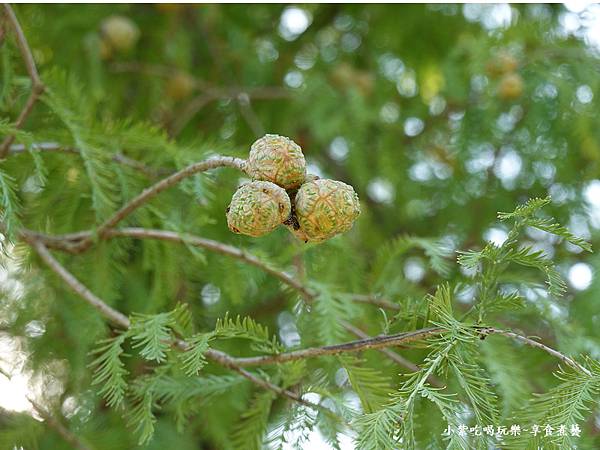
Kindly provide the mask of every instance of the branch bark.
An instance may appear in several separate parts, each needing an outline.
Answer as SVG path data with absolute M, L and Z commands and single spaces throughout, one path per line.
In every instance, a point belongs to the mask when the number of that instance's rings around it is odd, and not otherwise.
M 44 91 L 45 87 L 39 76 L 31 50 L 16 16 L 12 8 L 8 3 L 3 5 L 5 15 L 16 37 L 17 43 L 26 66 L 30 78 L 32 83 L 31 92 L 15 123 L 17 129 L 21 128 L 32 110 L 39 97 Z M 0 145 L 0 160 L 5 158 L 9 151 L 10 146 L 14 140 L 15 135 L 8 135 Z
M 522 342 L 530 346 L 540 349 L 557 358 L 573 368 L 586 374 L 591 377 L 593 375 L 589 370 L 566 355 L 542 343 L 509 330 L 504 330 L 491 327 L 483 328 L 480 332 L 483 336 L 491 334 L 498 334 L 506 336 Z
M 215 252 L 233 257 L 258 268 L 278 279 L 299 293 L 304 298 L 309 301 L 315 300 L 317 294 L 290 275 L 283 271 L 277 270 L 261 260 L 254 255 L 236 247 L 232 246 L 213 240 L 185 234 L 181 234 L 169 231 L 155 230 L 140 228 L 126 228 L 107 231 L 107 236 L 126 237 L 131 237 L 141 239 L 155 239 L 174 242 L 184 243 L 194 246 L 207 249 Z
M 421 368 L 414 363 L 388 348 L 380 348 L 378 350 L 400 366 L 404 367 L 412 372 L 418 372 Z M 343 327 L 348 331 L 361 339 L 369 339 L 370 336 L 357 327 L 356 327 L 349 323 L 342 323 Z M 431 375 L 427 379 L 432 386 L 439 388 L 446 387 L 436 376 Z
M 380 349 L 422 340 L 428 337 L 442 333 L 444 330 L 440 328 L 427 328 L 409 332 L 390 335 L 383 335 L 352 341 L 346 343 L 320 347 L 316 347 L 272 355 L 236 358 L 237 364 L 244 366 L 251 366 L 282 363 L 302 359 L 324 356 L 335 355 L 343 353 L 351 353 L 371 349 Z
M 122 328 L 129 328 L 131 324 L 127 316 L 114 309 L 108 305 L 101 299 L 94 294 L 52 256 L 52 255 L 43 243 L 35 239 L 28 241 L 40 257 L 52 271 L 62 279 L 70 288 L 104 316 L 116 325 Z
M 128 227 L 129 228 L 110 229 L 105 232 L 104 238 L 117 237 L 127 237 L 139 239 L 154 239 L 185 244 L 205 249 L 235 258 L 254 266 L 271 275 L 298 292 L 304 299 L 310 302 L 317 298 L 317 294 L 301 282 L 284 271 L 275 268 L 266 263 L 256 256 L 237 247 L 213 240 L 183 233 L 162 230 Z M 78 249 L 80 242 L 91 238 L 92 234 L 89 230 L 65 235 L 52 236 L 28 232 L 28 234 L 42 241 L 48 247 L 66 251 L 74 251 L 73 248 Z M 393 310 L 400 310 L 399 306 L 374 296 L 358 294 L 348 294 L 354 302 L 367 303 Z
M 96 231 L 99 238 L 103 238 L 109 229 L 111 229 L 141 206 L 163 191 L 169 188 L 187 178 L 195 174 L 219 167 L 233 167 L 245 173 L 245 160 L 233 157 L 223 156 L 216 156 L 191 165 L 165 178 L 146 189 L 126 204 L 110 218 L 100 225 Z M 80 252 L 85 250 L 93 244 L 93 239 L 90 236 L 79 243 L 76 250 Z
M 6 34 L 6 30 L 4 22 L 4 15 L 2 11 L 0 11 L 0 48 L 2 47 Z
M 209 88 L 205 90 L 199 95 L 189 101 L 187 105 L 177 114 L 177 119 L 170 128 L 170 135 L 175 136 L 179 134 L 200 110 L 213 101 L 223 98 L 238 99 L 241 95 L 251 99 L 272 99 L 285 98 L 290 96 L 290 92 L 284 88 L 274 87 L 257 87 L 255 88 L 233 87 L 231 88 Z
M 119 327 L 125 329 L 130 327 L 131 323 L 128 317 L 108 305 L 101 299 L 94 294 L 52 256 L 48 249 L 40 241 L 30 238 L 29 243 L 52 271 L 86 302 L 97 310 L 106 318 Z M 296 394 L 267 381 L 247 371 L 232 357 L 226 353 L 210 348 L 205 354 L 207 358 L 220 365 L 238 373 L 259 387 L 264 388 L 304 405 L 324 412 L 328 414 L 333 414 L 329 409 L 305 400 Z M 174 343 L 177 348 L 184 351 L 189 348 L 188 344 L 180 339 L 176 339 Z
M 428 328 L 391 335 L 383 335 L 330 346 L 318 347 L 271 355 L 235 358 L 223 352 L 211 348 L 204 354 L 208 359 L 238 373 L 259 387 L 264 388 L 304 405 L 321 410 L 328 414 L 336 416 L 329 410 L 319 405 L 306 401 L 296 394 L 271 383 L 245 370 L 244 367 L 281 363 L 302 359 L 373 349 L 382 349 L 425 339 L 446 332 L 440 328 Z M 97 310 L 105 317 L 120 327 L 125 328 L 130 327 L 130 321 L 126 316 L 111 307 L 94 294 L 53 257 L 44 244 L 34 238 L 29 238 L 29 242 L 49 268 L 83 299 Z M 475 327 L 482 336 L 498 334 L 516 339 L 528 345 L 541 349 L 558 358 L 575 369 L 591 376 L 590 372 L 584 367 L 567 356 L 545 345 L 531 339 L 508 330 L 502 330 L 490 327 Z M 189 348 L 187 342 L 177 338 L 174 343 L 177 348 L 184 350 Z
M 222 254 L 233 256 L 258 267 L 278 278 L 289 286 L 295 289 L 304 297 L 309 300 L 313 300 L 318 296 L 297 280 L 282 271 L 272 268 L 256 257 L 232 246 L 208 239 L 159 230 L 151 230 L 140 228 L 123 228 L 125 229 L 108 230 L 105 236 L 148 238 L 185 243 L 212 250 Z M 374 337 L 339 345 L 301 350 L 293 352 L 249 358 L 231 358 L 230 361 L 239 366 L 267 364 L 354 351 L 360 351 L 372 348 L 378 349 L 414 341 L 413 333 L 422 338 L 435 334 L 431 331 L 436 329 L 423 329 L 407 333 L 385 336 Z M 564 362 L 573 368 L 590 376 L 591 374 L 587 369 L 569 357 L 554 349 L 532 339 L 509 330 L 503 330 L 491 327 L 475 327 L 482 336 L 498 334 L 513 338 L 533 347 L 541 349 Z M 90 236 L 90 232 L 85 232 L 55 237 L 25 233 L 24 238 L 36 245 L 43 247 L 48 255 L 52 258 L 41 239 L 52 246 L 64 247 L 64 241 L 71 239 L 84 239 Z M 98 298 L 76 280 L 80 285 L 77 292 L 81 291 L 82 296 L 92 296 L 87 300 L 99 310 Z M 64 280 L 75 289 L 76 284 Z M 222 362 L 228 361 L 225 357 Z
M 448 332 L 441 328 L 425 328 L 417 330 L 390 335 L 382 335 L 329 346 L 316 347 L 278 354 L 253 357 L 235 358 L 236 363 L 241 366 L 251 366 L 280 363 L 309 358 L 355 352 L 371 349 L 379 349 L 406 344 L 411 342 L 424 340 L 430 337 Z M 539 342 L 509 330 L 504 330 L 491 327 L 473 327 L 482 337 L 495 334 L 506 336 L 522 342 L 530 346 L 541 349 L 577 370 L 589 376 L 593 376 L 590 371 L 566 355 Z

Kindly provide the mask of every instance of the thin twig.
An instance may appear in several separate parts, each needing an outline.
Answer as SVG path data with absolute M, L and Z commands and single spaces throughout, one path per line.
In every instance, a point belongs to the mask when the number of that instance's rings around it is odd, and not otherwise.
M 251 357 L 235 358 L 236 365 L 245 366 L 252 366 L 287 362 L 302 359 L 360 351 L 368 349 L 379 349 L 406 344 L 411 342 L 423 340 L 449 331 L 441 328 L 426 328 L 407 332 L 390 335 L 383 335 L 329 346 L 309 348 L 280 354 Z M 590 371 L 566 355 L 539 342 L 509 330 L 503 330 L 491 327 L 474 327 L 475 330 L 483 336 L 497 334 L 513 338 L 533 347 L 541 349 L 564 362 L 573 368 L 587 375 L 592 376 Z
M 97 235 L 101 238 L 112 228 L 138 208 L 153 198 L 161 192 L 180 182 L 184 179 L 201 172 L 220 167 L 231 167 L 243 171 L 245 170 L 245 160 L 233 157 L 223 156 L 216 156 L 208 159 L 191 165 L 167 177 L 147 188 L 141 193 L 126 204 L 110 218 L 100 225 L 96 231 Z M 93 242 L 92 238 L 85 238 L 78 246 L 77 251 L 83 251 L 90 247 Z
M 235 257 L 255 266 L 278 278 L 286 284 L 296 290 L 305 298 L 312 301 L 318 296 L 297 280 L 282 271 L 277 270 L 269 266 L 254 256 L 234 247 L 213 240 L 166 231 L 137 228 L 126 228 L 107 231 L 107 237 L 117 236 L 122 237 L 149 238 L 183 243 L 209 249 L 219 253 Z M 318 356 L 325 354 L 332 354 L 371 348 L 381 348 L 398 345 L 403 342 L 415 340 L 410 334 L 415 332 L 419 335 L 429 328 L 410 332 L 405 338 L 401 336 L 407 333 L 383 337 L 391 340 L 381 339 L 382 337 L 369 338 L 338 346 L 325 347 L 300 351 L 290 353 L 294 355 L 306 355 L 299 358 Z M 543 350 L 574 368 L 586 374 L 591 375 L 587 369 L 572 359 L 558 351 L 539 342 L 511 331 L 488 327 L 474 327 L 483 336 L 498 334 L 507 336 Z M 91 232 L 84 232 L 55 237 L 28 232 L 22 232 L 22 236 L 27 240 L 36 242 L 45 248 L 44 244 L 65 250 L 65 243 L 70 239 L 82 239 L 89 238 Z M 244 365 L 255 365 L 254 358 L 233 358 L 232 362 Z M 278 355 L 265 357 L 285 360 L 298 358 L 289 354 Z
M 207 358 L 221 365 L 237 372 L 256 385 L 270 390 L 305 405 L 318 409 L 323 410 L 322 406 L 305 401 L 297 395 L 245 371 L 243 367 L 287 362 L 307 358 L 373 349 L 380 349 L 422 340 L 447 331 L 440 328 L 427 328 L 408 332 L 391 335 L 385 335 L 329 346 L 311 348 L 273 355 L 235 358 L 221 351 L 210 349 L 205 353 Z M 29 242 L 48 266 L 76 292 L 87 302 L 98 310 L 102 315 L 121 327 L 127 329 L 130 325 L 129 319 L 121 313 L 107 305 L 90 291 L 59 263 L 42 243 L 30 238 Z M 591 376 L 588 370 L 567 356 L 545 345 L 531 339 L 508 330 L 502 330 L 490 327 L 474 327 L 483 336 L 498 334 L 510 337 L 521 341 L 531 346 L 542 349 L 551 355 L 558 358 L 577 370 Z M 177 339 L 175 345 L 183 351 L 188 348 L 188 344 L 184 341 Z
M 256 267 L 278 279 L 288 286 L 297 291 L 308 302 L 314 301 L 318 295 L 303 283 L 286 272 L 275 268 L 251 253 L 234 246 L 217 241 L 188 234 L 162 230 L 130 227 L 107 230 L 103 237 L 128 237 L 140 239 L 154 239 L 182 243 L 201 248 L 232 257 Z M 89 239 L 94 235 L 89 231 L 85 231 L 54 236 L 28 231 L 21 232 L 42 241 L 47 247 L 63 251 L 72 252 L 79 251 L 79 245 L 84 240 Z M 358 303 L 372 304 L 379 307 L 392 310 L 399 310 L 400 306 L 373 295 L 346 293 L 351 300 Z
M 68 153 L 80 155 L 80 150 L 54 142 L 41 142 L 39 143 L 35 143 L 30 146 L 31 151 L 54 153 Z M 9 152 L 15 154 L 22 154 L 28 152 L 28 147 L 23 144 L 11 144 Z
M 315 299 L 317 294 L 290 275 L 283 271 L 278 270 L 269 265 L 254 255 L 236 247 L 209 239 L 168 231 L 139 228 L 126 228 L 122 229 L 115 229 L 107 231 L 107 236 L 142 238 L 155 239 L 174 242 L 184 243 L 192 246 L 204 248 L 225 255 L 231 256 L 249 264 L 259 268 L 263 271 L 275 277 L 301 294 L 303 298 L 311 301 Z
M 41 405 L 29 395 L 24 396 L 31 406 L 47 425 L 59 434 L 63 439 L 66 442 L 74 448 L 78 450 L 91 450 L 93 448 L 82 442 L 80 438 L 72 432 L 60 421 L 53 416 Z M 11 381 L 12 375 L 0 367 L 0 373 Z
M 130 227 L 108 230 L 103 237 L 127 237 L 141 239 L 154 239 L 173 242 L 184 243 L 195 247 L 204 248 L 214 252 L 229 256 L 254 266 L 271 275 L 298 292 L 306 300 L 310 302 L 316 299 L 318 294 L 310 289 L 303 283 L 284 271 L 276 269 L 251 253 L 234 246 L 217 241 L 188 234 L 162 230 Z M 79 243 L 83 240 L 91 238 L 92 232 L 86 231 L 55 236 L 46 235 L 27 231 L 27 235 L 37 238 L 50 248 L 71 252 L 76 251 Z M 348 293 L 348 295 L 352 301 L 371 304 L 393 310 L 398 310 L 399 306 L 374 296 Z
M 388 348 L 380 348 L 378 350 L 400 366 L 404 367 L 412 372 L 417 372 L 421 369 L 419 366 L 393 351 Z M 346 330 L 362 339 L 368 339 L 371 337 L 359 328 L 354 326 L 351 324 L 344 321 L 342 325 Z M 430 375 L 428 379 L 431 385 L 438 388 L 442 388 L 445 386 L 437 377 Z
M 35 63 L 33 56 L 21 27 L 12 8 L 9 4 L 4 4 L 5 14 L 16 36 L 18 45 L 24 59 L 28 73 L 34 84 L 42 84 Z
M 504 330 L 490 327 L 482 329 L 481 333 L 482 335 L 493 334 L 498 334 L 506 336 L 522 342 L 530 346 L 538 348 L 557 358 L 573 368 L 584 373 L 589 376 L 593 374 L 586 368 L 571 358 L 560 352 L 542 343 L 509 330 Z
M 256 256 L 237 247 L 213 240 L 183 233 L 161 230 L 130 227 L 124 228 L 107 230 L 103 237 L 127 237 L 141 239 L 153 239 L 181 243 L 210 250 L 214 252 L 233 257 L 256 267 L 278 279 L 288 286 L 295 290 L 306 300 L 310 302 L 317 298 L 318 294 L 310 289 L 301 282 L 284 271 L 275 268 L 266 263 Z M 80 232 L 56 236 L 52 236 L 28 232 L 26 233 L 41 240 L 48 247 L 65 251 L 72 251 L 82 241 L 90 238 L 93 234 L 89 231 Z M 354 301 L 361 303 L 369 303 L 390 309 L 400 309 L 397 305 L 383 301 L 371 296 L 358 294 L 347 294 Z
M 242 116 L 256 137 L 259 137 L 265 134 L 265 130 L 252 105 L 250 97 L 245 93 L 238 95 L 237 101 Z
M 361 303 L 371 304 L 379 307 L 385 309 L 396 311 L 400 311 L 401 309 L 400 305 L 390 302 L 390 301 L 373 294 L 350 294 L 353 301 Z
M 29 242 L 41 258 L 48 266 L 56 274 L 75 292 L 89 304 L 100 312 L 103 316 L 107 318 L 115 324 L 122 328 L 129 328 L 131 324 L 128 317 L 108 305 L 101 299 L 94 294 L 52 256 L 44 244 L 37 240 L 31 240 Z
M 100 312 L 105 317 L 121 328 L 127 329 L 131 326 L 131 322 L 125 315 L 111 307 L 94 294 L 73 275 L 53 257 L 47 248 L 40 241 L 33 239 L 29 239 L 29 243 L 36 251 L 41 258 L 55 274 L 59 276 L 63 281 L 85 301 Z M 327 413 L 332 412 L 320 405 L 305 400 L 296 394 L 260 378 L 253 374 L 245 370 L 236 362 L 237 358 L 234 358 L 223 352 L 214 349 L 210 349 L 204 354 L 207 358 L 225 367 L 235 371 L 256 385 L 274 392 L 309 407 L 321 410 Z M 189 348 L 188 344 L 183 340 L 177 339 L 175 342 L 177 348 L 181 350 L 185 350 Z
M 169 127 L 169 136 L 173 137 L 179 135 L 193 117 L 203 108 L 210 103 L 218 98 L 213 93 L 205 92 L 190 100 L 184 108 L 176 115 L 176 119 Z
M 236 364 L 243 366 L 251 366 L 282 363 L 302 359 L 345 353 L 357 352 L 369 349 L 378 349 L 395 346 L 425 339 L 431 336 L 437 335 L 445 331 L 440 328 L 427 328 L 403 333 L 389 335 L 382 335 L 334 345 L 319 347 L 315 347 L 283 353 L 253 357 L 244 357 L 236 358 Z
M 6 18 L 13 30 L 22 56 L 25 62 L 27 70 L 32 83 L 31 92 L 24 107 L 15 122 L 15 128 L 21 128 L 39 97 L 44 91 L 45 87 L 40 78 L 38 73 L 32 53 L 24 34 L 11 6 L 8 3 L 3 5 Z M 0 146 L 0 159 L 5 158 L 9 151 L 9 148 L 15 137 L 14 135 L 10 135 L 5 138 Z
M 288 98 L 291 94 L 289 90 L 279 87 L 257 87 L 253 88 L 247 87 L 227 87 L 225 88 L 208 88 L 194 98 L 190 100 L 186 106 L 177 115 L 177 120 L 170 128 L 170 135 L 175 136 L 179 134 L 200 110 L 213 101 L 220 99 L 238 99 L 244 96 L 249 99 L 262 99 L 266 100 L 273 99 Z
M 239 364 L 230 366 L 229 368 L 237 372 L 245 378 L 252 382 L 252 383 L 265 389 L 270 390 L 291 400 L 309 407 L 323 412 L 334 418 L 338 419 L 340 418 L 330 410 L 318 404 L 313 403 L 306 400 L 294 393 L 271 383 L 263 379 L 258 377 L 242 368 Z

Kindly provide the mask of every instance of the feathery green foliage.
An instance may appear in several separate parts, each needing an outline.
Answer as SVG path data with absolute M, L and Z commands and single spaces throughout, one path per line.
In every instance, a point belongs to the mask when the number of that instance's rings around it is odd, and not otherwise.
M 547 445 L 551 448 L 569 448 L 577 445 L 577 438 L 571 433 L 571 427 L 579 425 L 594 407 L 600 394 L 600 365 L 597 361 L 587 360 L 590 374 L 586 374 L 579 371 L 572 371 L 560 370 L 554 374 L 560 381 L 559 385 L 542 394 L 537 394 L 533 400 L 524 409 L 520 415 L 532 424 L 538 424 L 543 429 L 549 425 L 553 431 L 553 435 L 542 440 L 543 433 L 537 436 L 531 435 L 529 437 L 531 442 L 520 440 L 513 445 L 523 449 L 527 445 Z
M 98 394 L 103 396 L 110 407 L 116 407 L 121 405 L 128 385 L 125 379 L 128 373 L 124 363 L 121 358 L 125 355 L 122 347 L 128 335 L 127 333 L 122 333 L 115 337 L 105 340 L 101 344 L 93 353 L 98 355 L 91 365 L 94 369 L 94 374 L 93 385 L 101 385 Z
M 0 170 L 0 189 L 2 201 L 0 205 L 0 220 L 3 224 L 9 237 L 13 237 L 14 232 L 20 227 L 20 221 L 18 217 L 20 206 L 19 200 L 16 195 L 16 188 L 14 184 L 14 179 L 8 174 Z
M 152 389 L 152 385 L 146 385 L 138 383 L 133 389 L 131 405 L 127 412 L 128 424 L 133 428 L 135 433 L 139 435 L 138 444 L 141 445 L 146 444 L 153 436 L 157 419 L 153 411 L 155 404 L 154 394 Z
M 271 406 L 275 396 L 272 392 L 262 392 L 254 396 L 247 409 L 242 413 L 240 420 L 234 428 L 232 439 L 233 446 L 237 449 L 259 450 L 261 449 L 268 422 Z
M 191 338 L 188 343 L 190 347 L 185 352 L 181 354 L 181 360 L 184 371 L 189 376 L 199 375 L 198 374 L 207 362 L 204 354 L 209 347 L 209 343 L 213 338 L 213 333 L 201 333 Z
M 358 311 L 355 305 L 348 296 L 341 295 L 331 289 L 331 287 L 323 284 L 313 284 L 310 286 L 319 293 L 318 297 L 314 300 L 314 315 L 310 313 L 310 320 L 314 321 L 313 326 L 317 327 L 315 331 L 318 338 L 318 342 L 322 344 L 333 344 L 341 341 L 348 335 L 341 321 L 351 319 Z
M 482 353 L 482 360 L 499 395 L 502 408 L 502 418 L 506 419 L 509 414 L 515 411 L 524 404 L 532 391 L 531 383 L 527 375 L 528 368 L 525 361 L 517 355 L 514 354 L 514 350 L 509 342 L 500 338 L 488 337 L 485 342 L 485 345 L 480 346 Z
M 388 402 L 389 398 L 389 394 L 392 390 L 390 381 L 379 371 L 374 368 L 366 366 L 358 358 L 347 356 L 340 358 L 341 363 L 347 372 L 350 384 L 360 399 L 363 410 L 367 413 L 378 410 Z
M 91 190 L 92 206 L 99 220 L 106 218 L 117 205 L 114 181 L 114 174 L 111 169 L 110 156 L 100 140 L 98 135 L 93 132 L 95 128 L 93 104 L 85 94 L 84 89 L 79 81 L 57 70 L 46 75 L 44 79 L 47 85 L 46 102 L 49 107 L 60 119 L 70 132 L 73 142 L 80 152 L 90 183 Z
M 278 342 L 276 336 L 271 336 L 267 328 L 258 323 L 249 317 L 242 318 L 238 315 L 234 321 L 226 314 L 223 319 L 218 319 L 215 326 L 214 335 L 220 338 L 242 338 L 252 341 L 252 346 L 255 350 L 268 353 L 277 353 L 281 351 L 282 347 Z
M 133 342 L 132 347 L 139 350 L 140 355 L 147 360 L 155 361 L 159 363 L 165 361 L 170 347 L 170 342 L 172 338 L 171 331 L 173 324 L 173 317 L 172 312 L 152 315 L 134 315 L 131 327 L 131 337 Z
M 357 418 L 354 424 L 359 431 L 359 436 L 357 440 L 358 447 L 364 450 L 376 450 L 384 448 L 395 448 L 397 445 L 397 441 L 394 436 L 398 421 L 402 419 L 395 406 L 364 414 Z

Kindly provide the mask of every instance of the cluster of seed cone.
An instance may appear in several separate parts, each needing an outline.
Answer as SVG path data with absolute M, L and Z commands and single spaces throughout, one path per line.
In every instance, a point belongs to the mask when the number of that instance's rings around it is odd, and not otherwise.
M 231 231 L 255 237 L 263 236 L 281 225 L 285 225 L 295 236 L 305 242 L 320 242 L 351 229 L 353 223 L 360 213 L 360 206 L 358 196 L 352 187 L 340 181 L 319 178 L 306 173 L 306 162 L 300 146 L 287 137 L 275 135 L 266 135 L 252 144 L 246 168 L 247 173 L 252 177 L 253 181 L 243 185 L 235 192 L 227 211 L 227 222 Z

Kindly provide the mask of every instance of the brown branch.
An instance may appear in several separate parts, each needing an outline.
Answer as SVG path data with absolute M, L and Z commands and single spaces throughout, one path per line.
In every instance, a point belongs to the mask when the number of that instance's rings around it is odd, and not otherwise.
M 142 205 L 150 200 L 163 191 L 182 181 L 182 180 L 195 174 L 219 167 L 231 167 L 245 172 L 245 160 L 233 157 L 223 156 L 216 156 L 208 159 L 191 165 L 165 178 L 153 185 L 147 188 L 137 196 L 131 200 L 112 216 L 99 226 L 96 232 L 99 238 L 103 238 L 108 231 Z M 78 244 L 77 251 L 83 251 L 90 247 L 93 243 L 92 237 L 88 237 Z
M 28 73 L 34 84 L 42 85 L 33 56 L 21 27 L 12 8 L 9 4 L 4 4 L 5 15 L 7 18 L 16 36 L 17 43 L 24 59 Z
M 293 400 L 311 407 L 323 410 L 322 406 L 307 402 L 297 395 L 245 371 L 243 367 L 287 362 L 301 359 L 374 349 L 382 349 L 425 339 L 448 331 L 440 328 L 427 328 L 391 335 L 383 335 L 330 346 L 316 347 L 272 355 L 235 358 L 221 351 L 210 349 L 205 353 L 207 358 L 240 374 L 256 385 L 270 390 Z M 34 238 L 29 238 L 29 242 L 48 266 L 90 305 L 100 311 L 102 315 L 121 327 L 127 329 L 130 325 L 130 321 L 126 316 L 110 307 L 90 291 L 59 263 L 42 243 Z M 520 341 L 526 344 L 543 350 L 579 371 L 591 376 L 589 370 L 562 353 L 530 338 L 520 335 L 509 330 L 502 330 L 491 327 L 474 327 L 483 337 L 493 334 L 500 334 Z M 177 339 L 174 344 L 183 351 L 190 347 L 185 341 Z M 325 409 L 327 413 L 331 412 Z
M 25 62 L 28 73 L 32 83 L 31 92 L 24 107 L 14 123 L 17 129 L 21 128 L 29 115 L 38 98 L 43 92 L 45 87 L 40 78 L 37 70 L 33 56 L 21 27 L 12 8 L 8 3 L 3 5 L 6 18 L 15 33 L 18 46 Z M 9 151 L 9 148 L 15 137 L 14 135 L 10 135 L 5 138 L 0 146 L 0 159 L 5 158 Z
M 398 305 L 376 295 L 370 294 L 350 294 L 353 301 L 361 303 L 371 304 L 379 307 L 385 309 L 396 311 L 400 311 L 401 307 Z
M 27 242 L 33 247 L 41 258 L 55 274 L 59 276 L 65 283 L 85 301 L 100 312 L 103 316 L 121 328 L 127 329 L 131 326 L 131 322 L 125 315 L 111 307 L 94 294 L 54 258 L 44 244 L 34 238 L 29 238 Z M 317 404 L 306 401 L 296 394 L 269 382 L 243 369 L 241 365 L 237 363 L 237 358 L 232 357 L 226 353 L 214 349 L 210 349 L 204 354 L 207 358 L 217 363 L 238 373 L 256 385 L 274 392 L 309 407 L 320 410 L 331 415 L 331 411 Z M 180 339 L 175 339 L 175 346 L 179 349 L 184 351 L 189 348 L 188 344 L 184 341 Z
M 297 291 L 306 300 L 310 302 L 317 298 L 317 293 L 311 290 L 300 281 L 283 271 L 275 268 L 266 263 L 256 256 L 237 247 L 214 240 L 172 231 L 156 230 L 144 228 L 120 228 L 107 230 L 104 237 L 127 237 L 139 239 L 156 239 L 164 241 L 177 242 L 210 250 L 223 255 L 230 256 L 260 269 L 278 279 L 286 285 Z M 78 251 L 78 246 L 82 240 L 91 238 L 92 232 L 86 231 L 56 236 L 50 236 L 29 231 L 25 234 L 40 240 L 50 248 L 70 252 Z M 398 311 L 400 306 L 372 295 L 354 294 L 344 294 L 349 296 L 353 302 L 371 304 L 379 307 Z
M 237 96 L 237 102 L 242 116 L 256 137 L 264 136 L 265 132 L 265 129 L 253 107 L 252 102 L 250 98 L 245 92 Z
M 506 336 L 522 342 L 530 346 L 540 349 L 557 358 L 573 368 L 584 373 L 589 376 L 592 376 L 591 372 L 586 368 L 571 358 L 560 352 L 542 343 L 509 330 L 505 330 L 488 327 L 490 328 L 485 328 L 480 331 L 481 335 L 498 334 Z
M 278 87 L 229 87 L 225 88 L 206 88 L 201 94 L 190 100 L 184 108 L 177 115 L 177 119 L 170 128 L 170 135 L 175 136 L 179 134 L 200 110 L 213 101 L 220 99 L 239 99 L 243 97 L 250 99 L 265 99 L 263 100 L 286 98 L 290 97 L 290 91 L 284 88 Z
M 29 395 L 26 395 L 26 399 L 37 413 L 44 421 L 47 425 L 63 438 L 64 441 L 71 445 L 74 449 L 81 450 L 91 450 L 93 448 L 82 442 L 80 438 L 71 431 L 60 421 L 54 417 L 41 405 Z M 12 375 L 0 367 L 0 374 L 4 375 L 7 379 L 12 380 Z
M 210 103 L 218 98 L 212 93 L 209 92 L 201 94 L 189 101 L 185 107 L 176 115 L 177 119 L 169 126 L 169 136 L 177 136 L 200 110 Z
M 400 366 L 404 367 L 412 372 L 418 372 L 421 368 L 414 363 L 388 348 L 380 348 L 378 350 Z M 367 333 L 363 332 L 360 328 L 356 327 L 349 323 L 343 321 L 342 325 L 346 330 L 355 335 L 361 339 L 369 339 L 370 337 Z M 431 385 L 438 388 L 443 388 L 445 385 L 436 377 L 431 375 L 427 378 Z
M 275 268 L 266 263 L 256 256 L 237 247 L 213 240 L 183 233 L 161 230 L 129 227 L 131 228 L 110 229 L 106 231 L 104 237 L 127 237 L 141 239 L 153 239 L 181 243 L 210 250 L 214 252 L 233 257 L 256 267 L 278 279 L 286 285 L 297 291 L 304 299 L 310 302 L 317 298 L 317 293 L 311 290 L 301 282 L 284 271 Z M 52 236 L 28 232 L 27 234 L 40 240 L 48 247 L 65 251 L 74 251 L 83 240 L 91 238 L 92 233 L 88 231 L 56 236 Z M 398 310 L 399 306 L 376 298 L 372 296 L 357 294 L 348 294 L 352 300 L 361 303 L 369 303 L 390 309 Z
M 289 286 L 296 290 L 307 300 L 311 301 L 317 298 L 317 294 L 310 290 L 299 281 L 282 271 L 274 269 L 256 257 L 235 247 L 208 239 L 167 231 L 138 228 L 108 229 L 106 236 L 146 238 L 185 243 L 214 251 L 223 254 L 235 257 L 259 268 L 276 277 Z M 408 342 L 415 340 L 410 333 L 424 333 L 429 328 L 407 333 L 407 337 L 402 337 L 405 333 L 389 336 L 377 337 L 365 339 L 351 343 L 346 347 L 342 344 L 341 351 L 339 346 L 324 347 L 266 357 L 266 360 L 273 358 L 278 361 L 280 357 L 283 361 L 318 356 L 325 354 L 334 354 L 349 351 L 358 351 L 370 348 L 381 348 L 398 345 L 403 342 Z M 482 336 L 498 334 L 513 338 L 533 347 L 541 349 L 576 369 L 590 375 L 587 369 L 572 359 L 558 351 L 539 342 L 511 331 L 488 327 L 475 327 Z M 49 236 L 28 232 L 21 232 L 22 236 L 27 240 L 37 243 L 45 248 L 44 244 L 67 251 L 69 240 L 85 239 L 91 236 L 91 232 L 83 232 L 60 236 Z M 256 358 L 234 358 L 230 361 L 243 365 L 255 365 Z
M 209 239 L 168 231 L 139 228 L 125 228 L 123 229 L 115 229 L 107 231 L 107 236 L 124 237 L 131 237 L 141 239 L 155 239 L 167 241 L 183 243 L 197 247 L 204 248 L 225 255 L 231 256 L 256 267 L 273 276 L 300 293 L 305 300 L 312 301 L 318 295 L 286 272 L 275 269 L 254 255 L 238 248 L 233 246 Z
M 39 241 L 34 239 L 29 241 L 30 245 L 34 248 L 40 257 L 54 273 L 58 275 L 71 289 L 81 297 L 90 305 L 100 312 L 103 316 L 107 318 L 112 322 L 122 328 L 129 328 L 131 324 L 127 316 L 109 306 L 101 299 L 94 294 L 52 256 L 48 249 Z
M 256 267 L 278 279 L 286 285 L 299 292 L 306 301 L 310 302 L 316 299 L 318 294 L 308 288 L 305 284 L 283 271 L 269 265 L 253 254 L 236 247 L 217 241 L 188 234 L 162 230 L 131 227 L 107 230 L 104 237 L 128 237 L 140 239 L 154 239 L 173 242 L 183 243 L 193 246 L 207 249 L 225 255 L 233 257 Z M 83 240 L 90 239 L 93 234 L 89 231 L 85 231 L 55 236 L 26 231 L 25 234 L 41 241 L 50 248 L 70 252 L 80 251 L 79 246 Z M 379 307 L 396 311 L 400 310 L 400 306 L 373 295 L 347 293 L 353 302 L 371 304 Z
M 236 362 L 240 365 L 245 366 L 251 366 L 280 363 L 309 358 L 355 352 L 371 349 L 379 349 L 421 340 L 445 332 L 440 328 L 427 328 L 408 332 L 390 335 L 384 335 L 328 346 L 310 348 L 278 354 L 253 357 L 248 357 L 236 358 Z
M 329 346 L 309 348 L 280 354 L 249 357 L 235 358 L 236 363 L 241 366 L 252 366 L 287 362 L 302 359 L 352 352 L 356 352 L 371 349 L 380 349 L 405 344 L 448 332 L 449 331 L 441 328 L 426 328 L 407 332 L 390 335 L 382 335 Z M 508 330 L 503 330 L 490 327 L 474 327 L 474 329 L 483 336 L 497 334 L 513 338 L 533 347 L 541 349 L 564 362 L 573 368 L 587 375 L 592 376 L 590 371 L 566 355 L 539 342 Z

